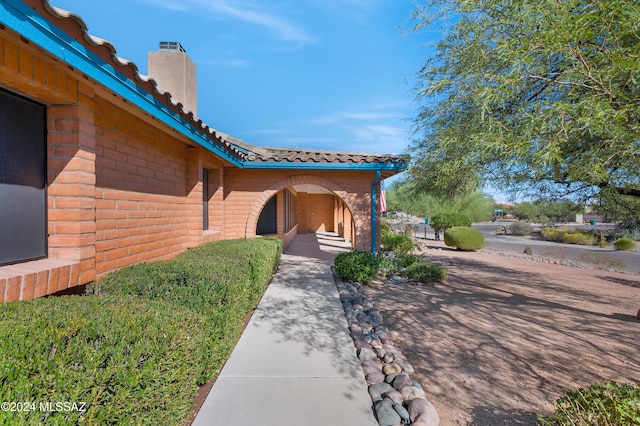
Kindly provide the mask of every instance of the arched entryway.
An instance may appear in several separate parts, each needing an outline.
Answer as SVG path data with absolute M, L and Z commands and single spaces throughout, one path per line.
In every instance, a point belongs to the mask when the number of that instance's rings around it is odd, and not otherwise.
M 280 185 L 289 184 L 280 190 L 271 189 L 263 192 L 262 196 L 257 200 L 248 219 L 246 237 L 252 237 L 258 235 L 276 235 L 283 238 L 285 247 L 298 234 L 322 232 L 335 232 L 355 247 L 357 234 L 353 211 L 341 194 L 347 194 L 330 181 L 315 177 L 311 183 L 309 177 L 300 177 L 296 179 L 287 179 L 279 183 Z M 337 190 L 330 190 L 332 186 Z

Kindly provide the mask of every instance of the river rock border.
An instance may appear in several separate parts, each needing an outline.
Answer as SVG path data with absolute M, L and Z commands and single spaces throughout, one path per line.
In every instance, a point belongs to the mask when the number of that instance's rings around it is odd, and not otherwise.
M 414 373 L 414 369 L 399 349 L 393 345 L 388 328 L 383 325 L 383 319 L 366 294 L 360 282 L 345 282 L 334 272 L 334 277 L 358 358 L 361 364 L 371 398 L 373 411 L 380 426 L 412 425 L 417 426 L 439 426 L 439 417 L 437 411 L 431 402 L 426 398 L 423 388 L 418 382 L 411 380 L 410 376 Z

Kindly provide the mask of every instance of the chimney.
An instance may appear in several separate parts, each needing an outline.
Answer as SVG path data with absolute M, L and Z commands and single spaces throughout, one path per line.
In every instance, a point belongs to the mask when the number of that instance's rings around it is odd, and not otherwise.
M 188 57 L 185 50 L 179 42 L 160 42 L 158 52 L 149 52 L 148 57 L 148 75 L 156 81 L 159 89 L 170 93 L 173 101 L 182 103 L 186 112 L 191 111 L 196 118 L 197 116 L 197 92 L 196 69 L 195 65 L 192 60 Z

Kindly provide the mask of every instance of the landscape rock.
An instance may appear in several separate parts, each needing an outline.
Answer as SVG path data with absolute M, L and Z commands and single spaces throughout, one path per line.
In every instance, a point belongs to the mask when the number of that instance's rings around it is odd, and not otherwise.
M 438 414 L 434 406 L 430 402 L 425 399 L 417 398 L 410 401 L 408 405 L 410 409 L 408 409 L 410 416 L 412 422 L 423 422 L 430 426 L 438 426 L 440 421 Z
M 371 397 L 373 398 L 377 397 L 381 398 L 382 394 L 383 394 L 395 391 L 394 390 L 392 386 L 388 384 L 384 383 L 378 383 L 369 386 L 368 391 Z
M 374 406 L 375 412 L 380 426 L 395 426 L 401 423 L 401 418 L 394 408 L 393 403 L 389 398 L 385 398 L 380 401 L 376 402 Z
M 402 368 L 398 364 L 394 363 L 389 363 L 391 364 L 385 364 L 382 368 L 382 372 L 386 375 L 401 373 L 402 372 Z
M 414 399 L 426 399 L 425 393 L 422 389 L 412 386 L 408 386 L 401 389 L 400 392 L 401 393 L 404 400 L 405 401 L 411 401 Z
M 404 402 L 403 398 L 400 392 L 396 391 L 391 391 L 384 394 L 387 398 L 391 399 L 394 403 L 395 404 L 403 404 Z
M 394 378 L 392 386 L 396 389 L 400 391 L 402 389 L 406 387 L 411 387 L 411 380 L 408 375 L 404 374 L 399 374 Z

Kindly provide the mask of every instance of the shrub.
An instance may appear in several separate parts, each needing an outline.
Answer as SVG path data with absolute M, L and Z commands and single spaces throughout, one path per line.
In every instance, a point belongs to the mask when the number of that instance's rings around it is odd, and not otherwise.
M 445 268 L 439 265 L 419 262 L 407 267 L 406 272 L 407 276 L 420 282 L 425 283 L 441 282 L 447 280 L 447 272 Z
M 208 326 L 211 338 L 215 345 L 215 350 L 211 352 L 209 361 L 213 368 L 218 368 L 228 358 L 242 330 L 244 316 L 255 307 L 267 286 L 279 260 L 281 245 L 280 239 L 259 238 L 218 241 L 193 248 L 170 260 L 131 266 L 105 276 L 87 287 L 87 295 L 133 295 L 142 297 L 148 300 L 160 300 L 206 315 L 209 321 Z M 203 383 L 211 376 L 199 378 Z
M 368 282 L 374 279 L 377 274 L 379 266 L 379 260 L 376 256 L 369 252 L 356 250 L 356 251 L 347 252 L 338 254 L 335 259 L 335 265 L 336 271 L 344 280 L 352 282 Z
M 533 251 L 531 247 L 530 246 L 526 246 L 523 252 L 523 253 L 529 255 L 533 255 Z
M 618 250 L 631 250 L 635 249 L 637 245 L 636 242 L 628 238 L 623 237 L 614 242 L 614 247 Z
M 595 237 L 592 233 L 572 232 L 567 232 L 562 237 L 562 242 L 568 244 L 591 245 L 595 245 Z
M 563 232 L 555 228 L 543 228 L 540 232 L 543 238 L 548 241 L 559 242 L 557 241 L 562 241 L 562 237 L 564 234 Z
M 403 268 L 407 268 L 411 266 L 420 262 L 420 258 L 418 256 L 414 255 L 407 255 L 401 258 Z
M 537 416 L 543 426 L 584 426 L 597 425 L 618 426 L 635 425 L 640 424 L 640 387 L 636 384 L 627 384 L 612 382 L 601 384 L 594 384 L 589 387 L 567 392 L 566 396 L 556 400 L 556 411 L 552 417 Z
M 199 246 L 183 253 L 171 260 L 135 265 L 110 274 L 89 285 L 87 289 L 87 294 L 127 294 L 140 296 L 149 299 L 161 299 L 177 305 L 184 306 L 201 313 L 214 313 L 232 306 L 234 310 L 249 311 L 261 296 L 278 264 L 281 250 L 281 242 L 277 239 L 261 238 L 251 239 L 225 240 Z
M 462 227 L 454 227 L 445 231 L 444 236 L 445 245 L 462 250 L 474 251 L 483 248 L 485 243 L 483 234 L 474 228 L 461 226 Z
M 379 272 L 387 277 L 392 275 L 399 270 L 399 264 L 400 260 L 395 257 L 392 253 L 388 252 L 378 252 L 378 264 Z
M 278 263 L 281 246 L 280 240 L 263 238 L 214 242 L 192 249 L 171 260 L 129 267 L 109 275 L 89 286 L 86 296 L 69 296 L 0 304 L 0 398 L 4 401 L 34 401 L 87 402 L 86 412 L 62 411 L 43 414 L 40 410 L 3 413 L 10 416 L 9 424 L 183 424 L 187 418 L 198 386 L 210 379 L 228 357 L 242 330 L 244 316 L 256 306 Z
M 460 226 L 471 227 L 471 220 L 467 216 L 457 213 L 448 212 L 444 212 L 436 215 L 431 218 L 430 222 L 430 226 L 434 229 L 435 233 L 435 239 L 439 241 L 439 235 L 440 231 L 445 231 L 450 228 Z
M 521 236 L 529 235 L 531 233 L 532 229 L 530 224 L 526 222 L 520 221 L 512 223 L 509 227 L 509 231 L 512 235 Z
M 381 242 L 385 250 L 394 252 L 397 257 L 403 257 L 407 255 L 414 249 L 414 245 L 413 240 L 409 237 L 405 235 L 392 233 L 386 233 L 381 235 Z
M 211 340 L 206 317 L 195 312 L 159 301 L 152 301 L 130 296 L 67 296 L 9 303 L 0 305 L 0 401 L 53 401 L 86 403 L 85 411 L 59 411 L 44 413 L 38 408 L 34 411 L 4 411 L 2 424 L 16 425 L 51 424 L 183 424 L 190 412 L 192 400 L 197 393 L 198 378 L 211 375 L 215 368 L 208 361 Z

